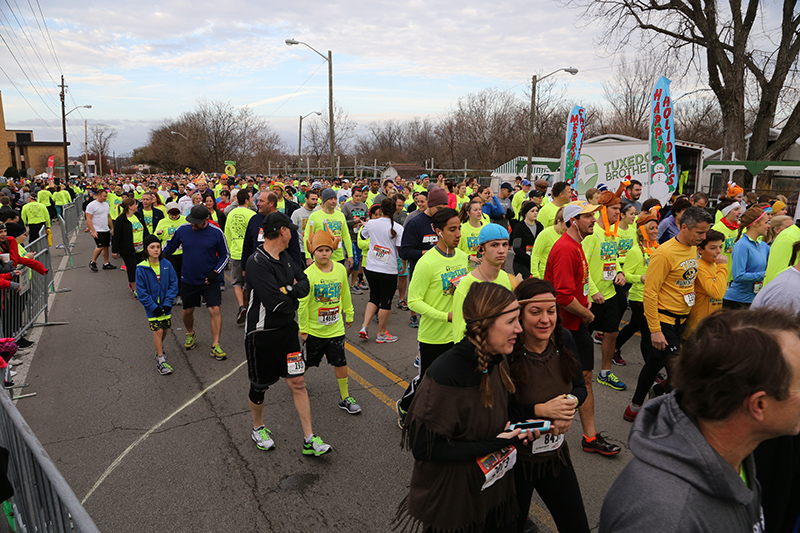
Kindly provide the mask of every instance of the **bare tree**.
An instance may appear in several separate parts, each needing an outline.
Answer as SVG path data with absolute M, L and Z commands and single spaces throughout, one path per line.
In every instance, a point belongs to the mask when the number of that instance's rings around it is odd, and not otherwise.
M 665 46 L 664 53 L 682 53 L 687 62 L 695 65 L 700 72 L 707 68 L 709 85 L 719 102 L 724 128 L 723 152 L 725 157 L 730 157 L 732 153 L 745 154 L 745 92 L 747 73 L 754 79 L 760 96 L 752 131 L 749 158 L 766 160 L 778 158 L 800 135 L 800 98 L 789 99 L 783 113 L 788 117 L 784 128 L 777 140 L 769 145 L 769 129 L 774 123 L 779 104 L 794 84 L 800 50 L 800 20 L 796 8 L 796 0 L 782 0 L 780 35 L 776 43 L 753 34 L 762 4 L 757 0 L 730 0 L 724 4 L 715 0 L 569 0 L 569 4 L 583 7 L 589 18 L 601 18 L 606 24 L 604 42 L 620 49 L 629 43 L 632 36 L 640 32 L 649 37 L 645 46 Z
M 329 146 L 329 123 L 327 109 L 325 109 L 319 120 L 311 121 L 304 131 L 304 138 L 307 149 L 318 161 L 330 152 Z M 350 149 L 355 139 L 356 122 L 350 119 L 349 113 L 340 106 L 334 105 L 334 121 L 335 151 L 336 155 L 345 155 Z
M 116 138 L 118 134 L 117 130 L 110 126 L 102 124 L 96 124 L 91 126 L 89 134 L 89 150 L 107 157 L 111 152 L 110 148 L 113 140 Z
M 721 148 L 723 144 L 723 128 L 721 112 L 717 100 L 711 96 L 706 98 L 682 99 L 680 105 L 675 105 L 675 131 L 676 139 L 702 144 L 714 150 Z

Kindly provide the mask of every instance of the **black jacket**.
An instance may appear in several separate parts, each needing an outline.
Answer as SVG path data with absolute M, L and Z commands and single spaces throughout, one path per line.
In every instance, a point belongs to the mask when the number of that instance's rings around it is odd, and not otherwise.
M 533 235 L 527 225 L 524 221 L 519 221 L 512 232 L 511 237 L 511 243 L 514 253 L 514 262 L 525 266 L 529 270 L 531 258 L 527 248 L 533 246 L 536 238 L 540 235 L 544 228 L 538 220 L 535 222 L 536 230 L 536 236 Z
M 298 308 L 298 301 L 309 293 L 309 280 L 304 272 L 302 264 L 293 260 L 285 249 L 276 260 L 267 254 L 262 246 L 257 248 L 247 261 L 245 270 L 247 274 L 247 286 L 251 295 L 246 320 L 246 335 L 258 331 L 277 330 L 293 322 Z
M 159 221 L 163 219 L 165 216 L 163 211 L 159 209 L 154 206 L 151 206 L 153 214 L 153 232 L 157 228 Z M 139 218 L 144 221 L 144 211 L 143 207 L 140 203 L 138 209 Z
M 112 239 L 112 253 L 117 253 L 123 256 L 131 256 L 136 254 L 133 239 L 133 228 L 125 213 L 121 213 L 114 222 L 114 231 Z M 144 237 L 150 234 L 148 229 L 140 212 L 136 212 L 134 216 L 138 218 L 144 229 Z

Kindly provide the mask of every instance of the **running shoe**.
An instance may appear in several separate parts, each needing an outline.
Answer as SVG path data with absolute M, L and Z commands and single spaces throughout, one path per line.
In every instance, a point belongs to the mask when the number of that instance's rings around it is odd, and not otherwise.
M 27 348 L 33 346 L 34 344 L 33 342 L 29 340 L 24 338 L 20 338 L 20 339 L 16 341 L 18 348 Z
M 219 344 L 214 344 L 211 349 L 211 356 L 217 360 L 217 361 L 221 361 L 227 359 L 227 353 L 222 350 Z
M 124 264 L 120 266 L 120 270 L 123 271 L 127 271 L 127 269 L 126 264 L 125 266 Z M 104 268 L 105 270 L 105 266 L 104 264 Z
M 630 406 L 631 405 L 627 406 L 623 415 L 624 420 L 631 422 L 635 421 L 639 411 L 633 411 Z
M 173 307 L 176 306 L 182 306 L 182 300 L 180 295 L 179 295 L 175 298 Z
M 194 333 L 187 333 L 186 335 L 186 339 L 184 344 L 184 348 L 188 350 L 195 349 L 196 333 L 192 332 Z
M 239 326 L 245 322 L 247 308 L 243 305 L 239 306 L 236 322 Z
M 321 438 L 313 434 L 309 439 L 304 439 L 302 454 L 307 455 L 313 455 L 317 457 L 329 452 L 333 448 L 329 445 L 324 443 Z
M 366 280 L 361 280 L 358 285 L 358 286 L 362 291 L 364 290 L 368 290 L 369 288 L 369 286 Z
M 104 263 L 102 267 L 103 270 L 111 270 L 116 269 L 118 268 L 114 265 L 110 263 Z M 125 270 L 124 265 L 123 265 L 122 269 Z
M 164 356 L 156 357 L 157 361 L 157 369 L 161 375 L 167 375 L 172 373 L 173 371 L 172 367 L 167 363 Z
M 377 335 L 376 339 L 376 343 L 392 343 L 397 342 L 398 338 L 397 336 L 394 336 L 388 333 L 388 330 L 385 334 L 381 334 Z
M 409 309 L 406 300 L 399 300 L 397 306 L 400 310 L 404 311 L 408 311 Z
M 396 401 L 396 406 L 397 420 L 399 428 L 402 429 L 404 428 L 405 420 L 407 412 L 403 410 L 400 406 L 402 399 Z
M 263 425 L 258 428 L 252 430 L 251 437 L 252 439 L 260 450 L 268 451 L 275 448 L 275 444 L 272 435 L 271 431 L 266 428 Z
M 358 414 L 362 412 L 360 407 L 350 395 L 347 398 L 340 400 L 338 404 L 339 408 L 344 410 L 351 414 Z
M 357 285 L 355 285 L 351 287 L 351 293 L 354 294 L 359 295 L 363 294 L 363 292 L 361 288 Z
M 418 354 L 415 358 L 414 362 L 414 366 L 415 368 L 419 368 L 420 366 L 420 358 Z
M 98 272 L 99 270 L 97 266 L 96 262 L 90 262 L 89 265 L 91 271 L 94 272 Z
M 614 354 L 612 358 L 612 363 L 618 366 L 626 366 L 626 361 L 622 358 L 620 350 L 615 350 Z
M 419 326 L 419 316 L 415 314 L 411 316 L 409 323 L 409 327 L 414 328 L 418 328 Z
M 363 327 L 359 330 L 358 334 L 360 338 L 365 340 L 369 340 L 368 332 L 367 328 Z
M 595 332 L 592 337 L 593 342 L 596 344 L 602 344 L 604 336 L 605 335 L 601 332 Z
M 581 442 L 582 446 L 582 450 L 588 453 L 599 453 L 605 456 L 610 456 L 617 455 L 621 450 L 619 446 L 607 442 L 600 433 L 596 433 L 594 441 L 588 442 L 584 436 Z
M 615 390 L 620 391 L 626 390 L 627 386 L 625 383 L 620 381 L 613 373 L 609 371 L 605 376 L 598 374 L 597 381 L 599 383 L 610 387 Z

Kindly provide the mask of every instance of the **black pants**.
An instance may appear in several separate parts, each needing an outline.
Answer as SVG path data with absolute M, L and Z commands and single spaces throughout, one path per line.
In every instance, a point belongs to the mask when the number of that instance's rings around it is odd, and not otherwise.
M 143 260 L 143 252 L 140 252 L 133 255 L 121 255 L 126 268 L 127 277 L 129 283 L 134 283 L 136 275 L 136 265 Z
M 661 322 L 661 328 L 667 342 L 667 347 L 663 350 L 657 350 L 652 347 L 648 358 L 640 373 L 632 402 L 637 405 L 642 405 L 649 390 L 656 378 L 658 373 L 662 368 L 666 368 L 668 379 L 666 387 L 668 389 L 669 374 L 672 362 L 679 351 L 681 343 L 681 339 L 685 328 L 685 319 L 676 319 L 677 324 L 674 325 Z
M 562 466 L 560 474 L 556 477 L 550 472 L 536 479 L 525 480 L 522 466 L 513 469 L 515 478 L 517 497 L 520 510 L 517 526 L 517 531 L 522 532 L 527 518 L 533 492 L 536 490 L 550 512 L 558 530 L 562 532 L 588 533 L 590 531 L 578 482 L 573 465 Z
M 631 319 L 629 323 L 625 325 L 619 333 L 616 342 L 616 349 L 620 350 L 623 345 L 638 331 L 641 335 L 640 349 L 645 363 L 652 347 L 650 334 L 643 308 L 643 302 L 630 301 L 631 312 Z
M 614 285 L 617 298 L 617 302 L 619 313 L 619 319 L 621 320 L 628 306 L 628 293 L 631 286 L 630 282 L 622 286 L 618 285 Z
M 174 254 L 165 256 L 167 260 L 171 263 L 175 270 L 178 280 L 178 287 L 179 291 L 178 294 L 180 294 L 181 281 L 182 263 L 183 254 Z
M 418 375 L 413 378 L 402 398 L 400 402 L 400 407 L 402 411 L 407 411 L 410 406 L 416 391 L 428 367 L 441 355 L 453 347 L 454 343 L 452 342 L 445 344 L 431 344 L 419 342 L 420 367 Z
M 523 279 L 527 279 L 531 277 L 530 266 L 530 257 L 526 255 L 525 257 L 528 259 L 528 263 L 524 264 L 517 262 L 513 262 L 512 266 L 513 268 L 514 275 L 521 274 Z
M 39 223 L 37 224 L 30 224 L 28 227 L 29 233 L 29 237 L 28 242 L 30 243 L 34 241 L 40 237 L 40 233 L 42 229 L 46 227 L 46 223 Z

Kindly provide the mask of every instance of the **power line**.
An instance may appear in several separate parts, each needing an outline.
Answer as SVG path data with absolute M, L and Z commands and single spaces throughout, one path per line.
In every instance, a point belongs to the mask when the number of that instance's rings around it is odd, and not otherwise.
M 60 118 L 57 113 L 52 110 L 39 92 L 35 85 L 31 80 L 27 73 L 20 63 L 16 56 L 11 49 L 2 34 L 0 34 L 0 37 L 6 46 L 20 69 L 38 96 L 46 106 L 48 110 L 52 112 L 56 118 Z
M 30 45 L 34 53 L 41 63 L 53 83 L 55 83 L 55 81 L 47 66 L 39 53 L 38 48 L 32 41 L 26 29 L 29 26 L 16 0 L 13 1 L 17 7 L 17 9 L 20 13 L 20 16 L 25 23 L 25 28 L 22 24 L 8 1 L 9 0 L 5 0 L 5 2 L 23 34 Z
M 17 91 L 22 98 L 31 109 L 47 127 L 47 128 L 56 131 L 58 131 L 50 125 L 36 110 L 30 103 L 19 88 L 17 86 L 13 80 L 4 69 L 0 65 L 0 69 L 12 85 Z
M 39 25 L 38 19 L 31 3 L 30 0 L 27 0 L 39 28 L 42 33 L 46 38 L 45 42 L 48 47 L 48 49 L 51 53 L 56 65 L 57 65 L 60 72 L 62 71 L 61 67 L 54 45 L 50 36 L 49 29 L 47 26 L 45 18 L 42 11 L 38 0 L 36 0 L 37 6 L 39 8 L 39 12 L 41 16 L 42 22 L 44 25 L 46 32 L 42 31 L 42 27 L 43 26 Z
M 317 68 L 303 83 L 301 86 L 300 86 L 290 95 L 269 115 L 264 119 L 267 120 L 270 118 L 288 102 L 299 90 L 305 86 L 308 82 L 318 71 L 326 62 L 322 62 Z

